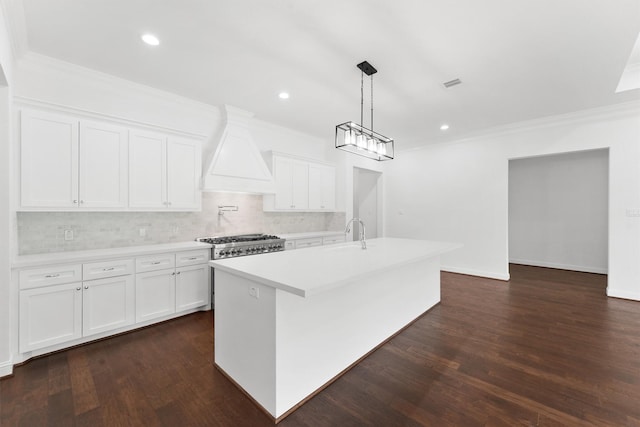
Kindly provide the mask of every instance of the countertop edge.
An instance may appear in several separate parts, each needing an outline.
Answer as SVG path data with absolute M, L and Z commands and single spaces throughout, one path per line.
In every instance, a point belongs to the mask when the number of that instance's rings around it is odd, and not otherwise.
M 246 272 L 237 268 L 231 267 L 213 260 L 209 261 L 209 265 L 213 268 L 218 268 L 222 270 L 276 289 L 282 290 L 302 297 L 306 297 L 322 293 L 348 284 L 354 281 L 362 279 L 392 268 L 397 268 L 423 260 L 440 256 L 445 253 L 461 248 L 464 245 L 457 243 L 439 242 L 448 245 L 428 253 L 419 254 L 387 266 L 379 268 L 374 268 L 348 277 L 310 290 L 305 290 L 284 282 L 272 280 L 258 275 Z
M 11 269 L 17 269 L 44 266 L 53 264 L 68 263 L 75 263 L 99 260 L 117 259 L 135 256 L 146 255 L 168 252 L 179 252 L 191 250 L 206 249 L 210 249 L 212 245 L 205 243 L 195 241 L 191 242 L 168 243 L 138 246 L 96 249 L 81 251 L 58 252 L 18 256 L 11 261 Z

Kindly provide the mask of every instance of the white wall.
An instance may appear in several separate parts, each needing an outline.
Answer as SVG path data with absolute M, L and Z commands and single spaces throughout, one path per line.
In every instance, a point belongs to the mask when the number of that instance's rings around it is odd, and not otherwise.
M 515 126 L 482 136 L 450 143 L 440 144 L 409 152 L 398 153 L 395 160 L 387 163 L 385 188 L 387 212 L 385 221 L 386 235 L 462 242 L 465 247 L 442 257 L 443 268 L 452 271 L 507 280 L 509 276 L 508 267 L 508 164 L 510 159 L 593 149 L 609 148 L 610 173 L 609 180 L 609 262 L 608 295 L 640 300 L 640 217 L 628 216 L 628 210 L 640 209 L 640 103 L 636 102 L 610 108 L 574 114 Z
M 608 257 L 608 150 L 591 150 L 572 153 L 513 160 L 509 161 L 509 260 L 513 263 L 606 274 Z
M 13 79 L 14 58 L 3 5 L 0 9 L 0 377 L 10 374 L 12 369 L 11 329 L 10 322 L 12 310 L 10 295 L 10 268 L 12 232 L 11 210 L 10 203 L 12 162 L 11 161 L 11 112 L 10 101 Z
M 355 167 L 354 174 L 354 195 L 353 208 L 354 216 L 359 217 L 364 222 L 366 231 L 366 238 L 378 238 L 378 215 L 379 211 L 378 188 L 378 181 L 380 177 L 381 173 Z M 360 231 L 360 225 L 356 221 L 353 225 L 353 238 L 357 241 Z

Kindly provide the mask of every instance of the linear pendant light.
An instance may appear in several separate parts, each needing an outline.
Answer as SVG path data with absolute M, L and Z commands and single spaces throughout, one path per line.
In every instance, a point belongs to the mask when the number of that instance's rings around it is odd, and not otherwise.
M 356 65 L 361 71 L 361 124 L 357 124 L 353 122 L 346 122 L 336 126 L 335 143 L 336 148 L 379 161 L 390 160 L 394 158 L 394 140 L 378 133 L 373 130 L 373 76 L 377 71 L 373 66 L 366 61 Z M 363 118 L 364 92 L 364 74 L 369 75 L 371 82 L 371 129 L 365 128 Z

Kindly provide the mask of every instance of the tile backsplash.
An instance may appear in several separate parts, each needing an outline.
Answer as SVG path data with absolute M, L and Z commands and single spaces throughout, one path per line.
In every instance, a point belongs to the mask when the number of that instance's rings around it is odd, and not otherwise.
M 314 213 L 262 212 L 262 195 L 217 193 L 203 193 L 202 212 L 17 212 L 18 244 L 19 255 L 143 245 L 187 241 L 203 236 L 227 235 L 259 232 L 277 234 L 317 231 L 341 231 L 345 224 L 345 212 L 325 213 Z M 238 210 L 218 215 L 218 205 L 238 206 Z M 73 230 L 73 240 L 65 240 L 65 230 Z

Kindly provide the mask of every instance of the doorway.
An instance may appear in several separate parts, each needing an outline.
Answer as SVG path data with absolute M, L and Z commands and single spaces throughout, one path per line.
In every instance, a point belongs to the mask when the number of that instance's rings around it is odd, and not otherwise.
M 591 150 L 509 160 L 509 200 L 508 205 L 509 263 L 601 274 L 607 274 L 608 263 L 609 149 Z
M 353 216 L 360 219 L 364 222 L 366 229 L 366 237 L 370 239 L 382 236 L 382 215 L 381 211 L 382 201 L 382 192 L 381 179 L 382 173 L 362 168 L 354 167 L 353 174 Z M 360 230 L 360 225 L 356 222 L 353 226 L 353 241 L 359 240 Z

